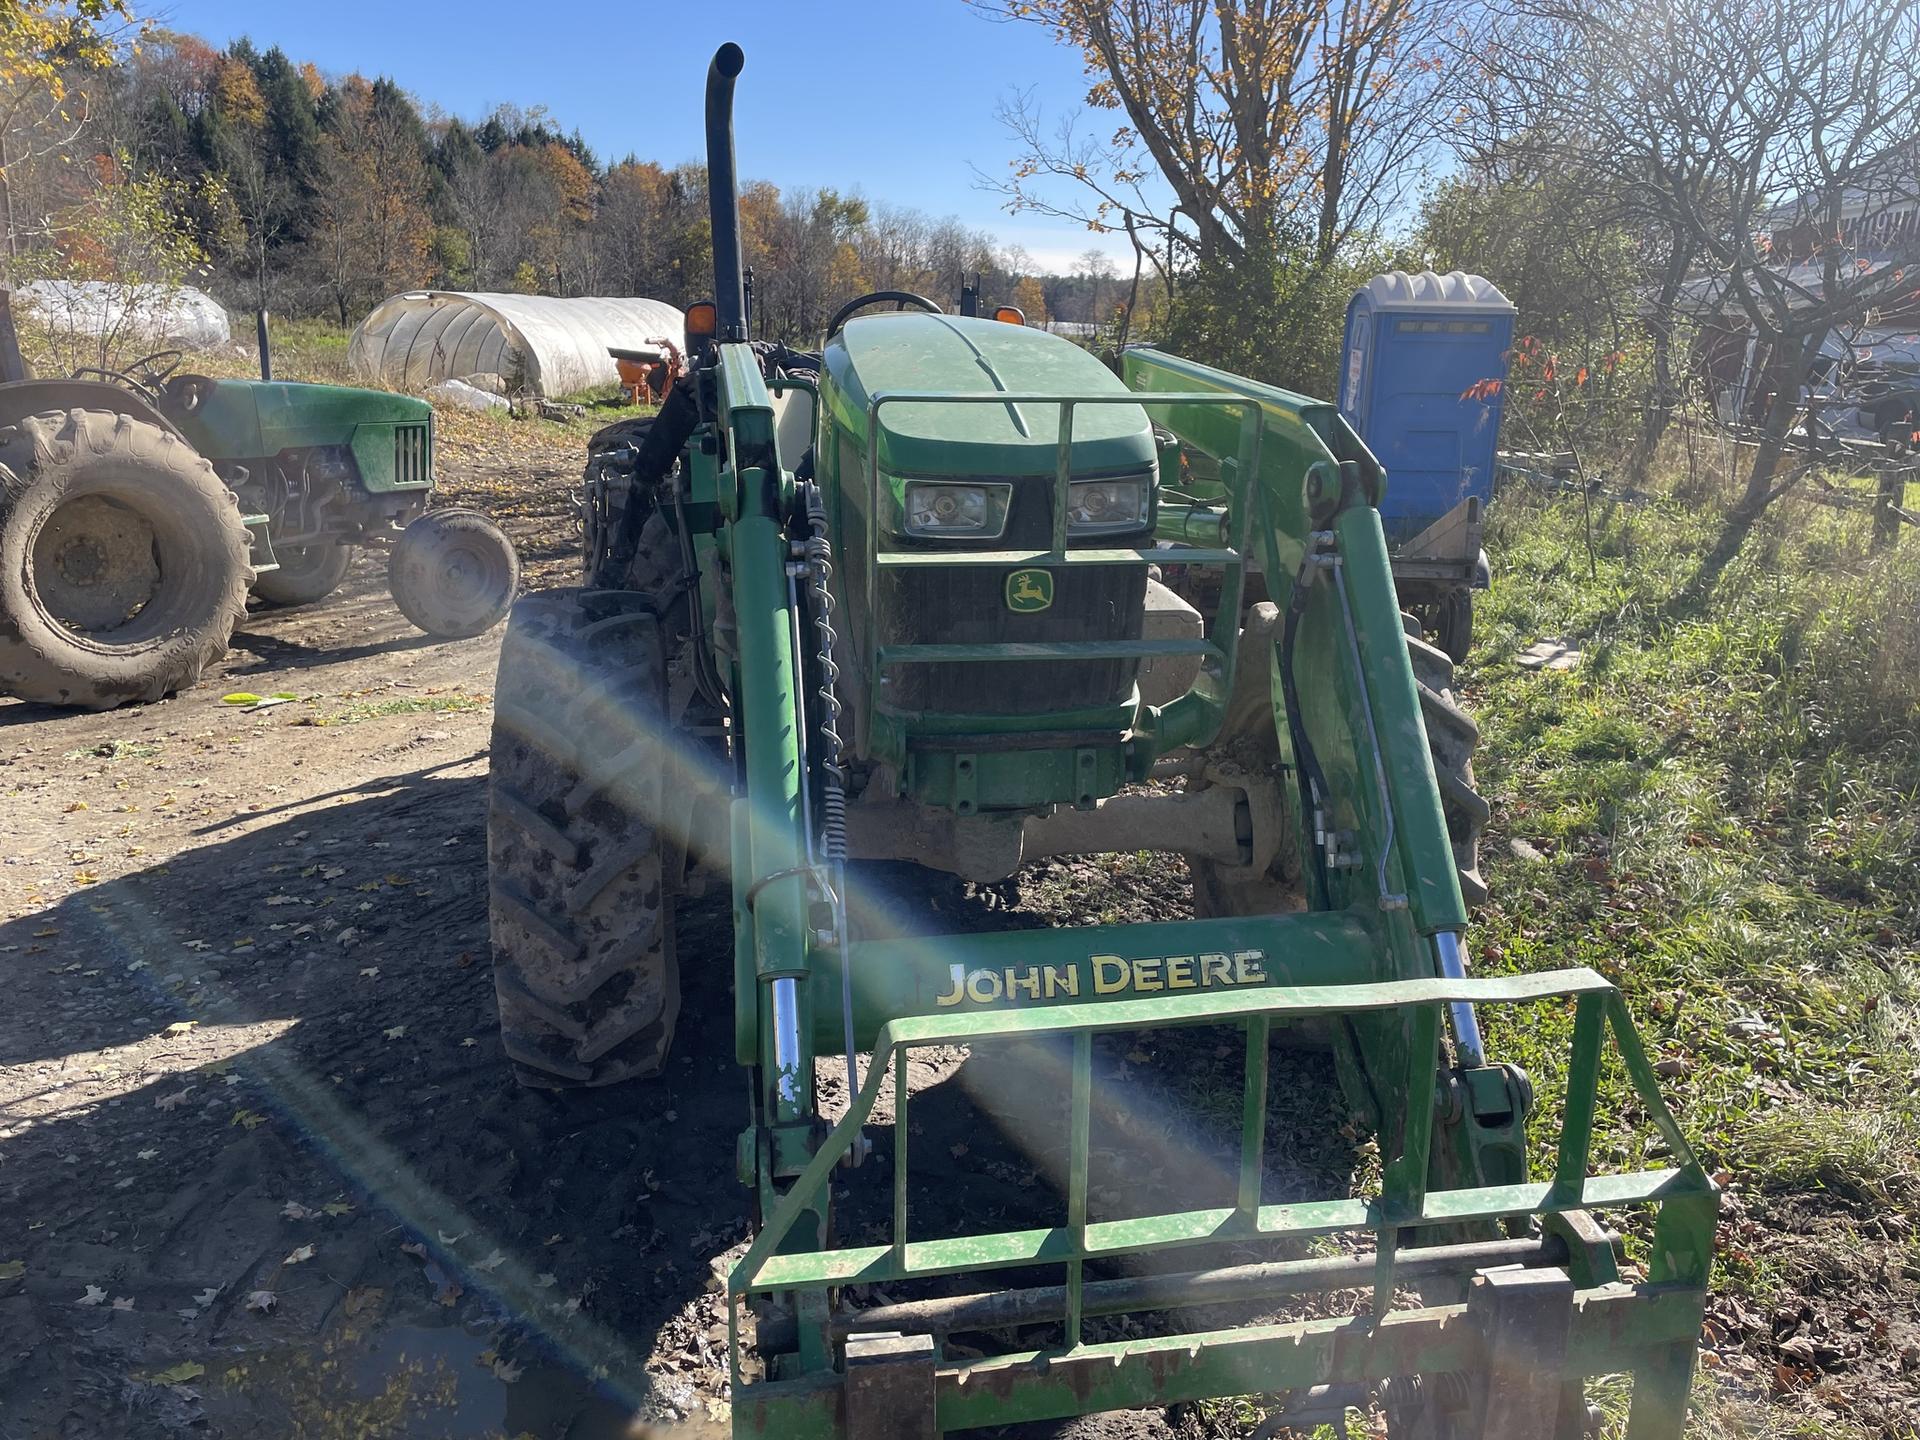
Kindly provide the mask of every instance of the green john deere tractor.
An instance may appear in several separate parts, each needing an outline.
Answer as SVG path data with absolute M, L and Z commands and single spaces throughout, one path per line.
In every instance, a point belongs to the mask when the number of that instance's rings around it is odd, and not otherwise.
M 1594 1432 L 1585 1378 L 1631 1373 L 1631 1440 L 1679 1438 L 1708 1276 L 1717 1194 L 1668 1111 L 1619 993 L 1592 969 L 1478 979 L 1466 967 L 1471 855 L 1484 809 L 1470 786 L 1471 723 L 1451 702 L 1447 659 L 1406 630 L 1375 505 L 1387 478 L 1332 407 L 1149 349 L 1127 354 L 1123 380 L 1062 339 L 896 294 L 862 297 L 834 319 L 819 357 L 750 343 L 739 252 L 730 111 L 742 51 L 727 45 L 708 73 L 707 116 L 717 302 L 689 310 L 691 373 L 651 423 L 605 434 L 589 455 L 586 584 L 527 596 L 514 610 L 498 674 L 490 817 L 491 919 L 504 1050 L 526 1083 L 584 1087 L 655 1074 L 666 1058 L 679 1002 L 674 903 L 718 878 L 732 888 L 735 1057 L 752 1077 L 738 1160 L 758 1229 L 728 1281 L 736 1435 L 929 1438 L 1020 1422 L 1247 1394 L 1285 1397 L 1284 1422 L 1303 1432 L 1371 1407 L 1397 1440 L 1574 1440 Z M 855 860 L 904 858 L 984 882 L 1042 855 L 1142 850 L 1183 856 L 1194 877 L 1195 918 L 1081 929 L 872 937 Z M 1245 1060 L 1214 1195 L 1187 1210 L 1120 1200 L 1089 1182 L 1094 1119 L 1129 1105 L 1096 1077 L 1097 1036 L 1186 1027 L 1239 1032 Z M 1020 1082 L 1036 1157 L 1062 1191 L 1048 1220 L 958 1234 L 916 1233 L 909 1055 L 961 1045 L 984 1067 L 1007 1049 L 1051 1057 Z M 1320 1100 L 1269 1089 L 1271 1048 L 1284 1037 L 1332 1046 L 1345 1102 L 1377 1135 L 1381 1173 L 1366 1192 L 1306 1201 L 1276 1195 L 1265 1149 L 1272 1115 Z M 1480 1017 L 1546 1007 L 1571 1038 L 1558 1140 L 1544 1157 L 1527 1140 L 1536 1100 L 1526 1075 L 1489 1058 Z M 1653 1171 L 1589 1174 L 1598 1087 L 1609 1040 L 1665 1155 Z M 843 1194 L 878 1187 L 858 1243 L 836 1243 Z M 1636 1273 L 1593 1212 L 1624 1210 L 1643 1253 Z M 1202 469 L 1225 501 L 1182 499 L 1179 476 Z M 821 1082 L 827 1054 L 845 1055 L 847 1088 Z M 917 313 L 855 315 L 877 299 Z
M 449 639 L 480 634 L 508 613 L 518 586 L 518 559 L 506 536 L 477 511 L 428 507 L 434 484 L 432 408 L 416 398 L 340 386 L 227 379 L 175 373 L 184 357 L 177 351 L 148 356 L 120 371 L 85 370 L 66 380 L 13 379 L 0 384 L 0 693 L 39 703 L 97 709 L 162 697 L 193 682 L 223 652 L 251 593 L 272 605 L 297 605 L 322 600 L 343 581 L 359 546 L 390 546 L 389 584 L 401 613 L 426 632 Z

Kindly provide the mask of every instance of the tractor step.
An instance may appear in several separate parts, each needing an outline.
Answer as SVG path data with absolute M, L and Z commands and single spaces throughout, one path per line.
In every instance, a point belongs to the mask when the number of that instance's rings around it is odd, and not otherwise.
M 241 515 L 242 524 L 248 529 L 251 552 L 251 564 L 256 576 L 281 569 L 272 547 L 269 533 L 270 517 L 264 513 L 250 513 Z

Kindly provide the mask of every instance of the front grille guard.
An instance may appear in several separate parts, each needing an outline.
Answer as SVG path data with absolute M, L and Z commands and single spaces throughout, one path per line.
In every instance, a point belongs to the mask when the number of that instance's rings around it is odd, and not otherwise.
M 1226 546 L 1180 550 L 1180 564 L 1222 570 L 1220 598 L 1201 640 L 1168 639 L 884 645 L 873 648 L 869 670 L 869 694 L 879 694 L 881 673 L 900 665 L 1002 662 L 1147 659 L 1199 655 L 1203 677 L 1186 694 L 1149 713 L 1146 728 L 1166 738 L 1162 745 L 1208 743 L 1217 733 L 1236 662 L 1246 551 L 1254 506 L 1249 503 L 1259 469 L 1263 424 L 1261 403 L 1252 397 L 1214 392 L 1147 394 L 952 393 L 895 391 L 873 395 L 868 404 L 866 543 L 874 562 L 866 576 L 866 613 L 878 614 L 877 579 L 881 570 L 909 567 L 1061 570 L 1081 565 L 1157 562 L 1166 556 L 1153 547 L 1068 548 L 1068 488 L 1073 478 L 1073 420 L 1077 408 L 1092 405 L 1125 405 L 1148 409 L 1187 405 L 1237 407 L 1243 411 L 1237 453 L 1221 462 L 1234 529 Z M 1050 545 L 1046 550 L 921 551 L 883 553 L 879 518 L 887 509 L 879 465 L 879 418 L 884 407 L 903 404 L 950 405 L 1053 406 L 1060 411 Z
M 1044 1266 L 1064 1266 L 1063 1344 L 1050 1350 L 975 1359 L 936 1358 L 935 1397 L 940 1431 L 1230 1395 L 1467 1369 L 1485 1349 L 1460 1305 L 1392 1311 L 1395 1285 L 1431 1272 L 1422 1259 L 1442 1250 L 1403 1245 L 1410 1231 L 1523 1217 L 1565 1217 L 1580 1223 L 1590 1208 L 1658 1205 L 1647 1281 L 1627 1286 L 1590 1272 L 1572 1307 L 1564 1373 L 1574 1376 L 1634 1370 L 1649 1397 L 1644 1428 L 1638 1399 L 1630 1437 L 1680 1436 L 1660 1419 L 1671 1406 L 1658 1397 L 1678 1374 L 1681 1408 L 1705 1291 L 1718 1194 L 1661 1098 L 1655 1073 L 1617 989 L 1592 969 L 1578 968 L 1527 976 L 1311 985 L 893 1019 L 879 1029 L 863 1086 L 729 1276 L 729 1324 L 737 1433 L 844 1435 L 840 1376 L 745 1383 L 740 1368 L 739 1308 L 750 1297 Z M 1065 1036 L 1072 1045 L 1066 1223 L 1057 1226 L 921 1241 L 908 1239 L 907 1056 L 914 1048 Z M 1086 1219 L 1094 1034 L 1196 1024 L 1244 1026 L 1246 1051 L 1237 1201 L 1234 1206 L 1106 1222 Z M 1270 1034 L 1274 1023 L 1400 1010 L 1411 1018 L 1404 1135 L 1386 1163 L 1378 1197 L 1261 1205 Z M 1371 1315 L 1094 1344 L 1083 1343 L 1087 1263 L 1140 1252 L 1316 1237 L 1359 1230 L 1372 1234 Z M 1428 1187 L 1443 1011 L 1448 1005 L 1530 1003 L 1569 998 L 1575 1003 L 1565 1115 L 1550 1181 L 1447 1190 Z M 890 1244 L 837 1250 L 794 1248 L 796 1225 L 825 1208 L 827 1188 L 870 1117 L 890 1068 L 894 1076 L 894 1202 Z M 1588 1174 L 1604 1040 L 1609 1030 L 1629 1081 L 1674 1163 L 1667 1168 L 1612 1175 Z M 1095 1305 L 1093 1314 L 1199 1304 L 1159 1286 L 1154 1305 Z M 1282 1287 L 1276 1294 L 1355 1286 L 1350 1266 L 1329 1284 Z

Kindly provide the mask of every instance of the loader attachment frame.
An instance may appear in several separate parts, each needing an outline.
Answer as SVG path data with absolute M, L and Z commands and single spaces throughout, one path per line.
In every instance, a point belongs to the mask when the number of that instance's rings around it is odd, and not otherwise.
M 1452 1377 L 1482 1440 L 1558 1440 L 1583 1434 L 1580 1377 L 1627 1371 L 1635 1377 L 1629 1440 L 1679 1440 L 1706 1289 L 1718 1194 L 1661 1098 L 1656 1075 L 1615 987 L 1588 968 L 1496 979 L 1281 984 L 1262 989 L 895 1018 L 880 1026 L 864 1084 L 733 1271 L 728 1285 L 736 1432 L 783 1438 L 933 1434 L 1224 1396 L 1328 1387 L 1342 1393 L 1397 1376 Z M 1070 1045 L 1070 1135 L 1064 1222 L 1050 1227 L 922 1240 L 910 1238 L 907 1058 L 914 1049 L 1018 1039 Z M 1232 1206 L 1091 1223 L 1087 1181 L 1095 1035 L 1197 1025 L 1242 1027 L 1246 1046 L 1237 1200 Z M 1414 1033 L 1403 1083 L 1410 1121 L 1386 1161 L 1380 1193 L 1372 1197 L 1264 1205 L 1261 1194 L 1270 1035 L 1276 1024 L 1371 1013 L 1410 1015 Z M 1444 1007 L 1455 1004 L 1502 1006 L 1553 1001 L 1574 1004 L 1566 1109 L 1551 1178 L 1543 1183 L 1434 1189 L 1428 1183 Z M 847 1346 L 844 1371 L 747 1383 L 740 1369 L 740 1316 L 748 1298 L 1039 1267 L 1060 1267 L 1062 1283 L 836 1316 L 835 1335 Z M 869 1121 L 890 1076 L 894 1093 L 893 1219 L 889 1244 L 833 1250 L 791 1247 Z M 1265 1299 L 1355 1287 L 1372 1293 L 1366 1314 L 1090 1344 L 1083 1335 L 1087 1316 Z M 1088 1280 L 1088 1266 L 1131 1254 L 1304 1240 L 1338 1234 L 1370 1236 L 1367 1256 L 1214 1268 L 1131 1281 Z M 1624 1175 L 1588 1173 L 1602 1059 L 1608 1036 L 1673 1165 Z M 1646 1280 L 1622 1283 L 1609 1239 L 1587 1212 L 1627 1206 L 1654 1207 Z M 1061 1342 L 1040 1350 L 978 1359 L 944 1351 L 950 1331 L 1029 1323 L 1058 1320 Z M 1546 1237 L 1468 1244 L 1431 1243 L 1442 1228 L 1527 1217 L 1543 1219 Z M 1441 1277 L 1473 1282 L 1467 1303 L 1394 1309 L 1395 1289 Z M 1263 922 L 1283 971 L 1289 917 Z M 903 1321 L 928 1327 L 920 1338 L 876 1331 Z

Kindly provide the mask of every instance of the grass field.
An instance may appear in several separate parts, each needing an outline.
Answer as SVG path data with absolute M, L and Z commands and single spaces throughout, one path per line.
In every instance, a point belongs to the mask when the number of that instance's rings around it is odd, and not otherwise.
M 1920 969 L 1920 536 L 1890 554 L 1869 553 L 1867 516 L 1784 500 L 1706 597 L 1690 597 L 1688 584 L 1715 535 L 1712 500 L 1596 508 L 1590 534 L 1578 499 L 1539 503 L 1520 493 L 1495 506 L 1495 578 L 1465 688 L 1484 730 L 1480 776 L 1494 803 L 1489 904 L 1477 918 L 1477 963 L 1488 973 L 1590 964 L 1623 986 L 1685 1129 L 1730 1190 L 1702 1368 L 1703 1434 L 1907 1437 L 1916 1433 L 1916 1153 L 1920 1148 Z M 1555 1112 L 1571 1012 L 1523 1028 L 1494 1021 L 1490 1044 L 1534 1073 L 1548 1116 Z M 1595 1159 L 1623 1167 L 1653 1161 L 1656 1143 L 1618 1073 L 1604 1096 Z M 1544 636 L 1581 648 L 1585 660 L 1571 672 L 1527 672 L 1511 656 Z

